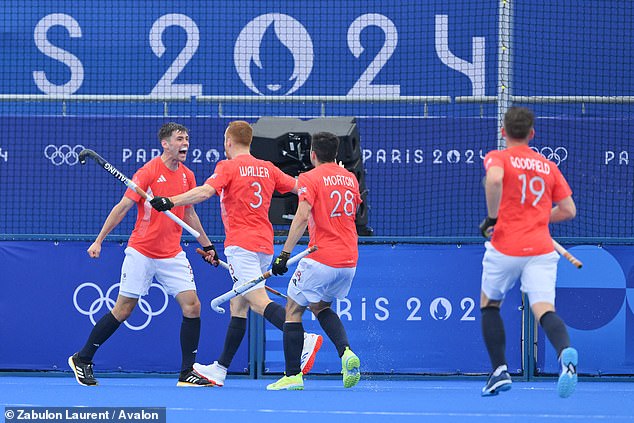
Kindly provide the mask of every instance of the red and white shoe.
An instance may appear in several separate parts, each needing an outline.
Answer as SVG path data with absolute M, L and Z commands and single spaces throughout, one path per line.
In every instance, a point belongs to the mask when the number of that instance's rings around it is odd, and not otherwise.
M 323 336 L 315 334 L 305 333 L 303 347 L 301 357 L 301 362 L 300 366 L 302 374 L 307 374 L 312 368 L 314 364 L 315 357 L 317 353 L 321 347 L 323 342 Z
M 200 375 L 207 380 L 214 386 L 222 387 L 224 383 L 227 373 L 227 369 L 216 361 L 209 365 L 204 365 L 197 363 L 193 364 L 193 369 Z

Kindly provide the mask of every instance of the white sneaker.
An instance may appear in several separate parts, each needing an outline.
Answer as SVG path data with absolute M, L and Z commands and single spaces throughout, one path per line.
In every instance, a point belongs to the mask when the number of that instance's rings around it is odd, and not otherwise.
M 197 363 L 194 364 L 193 367 L 195 371 L 206 379 L 212 384 L 219 387 L 223 387 L 227 372 L 227 369 L 216 361 L 209 365 L 204 365 Z
M 307 374 L 312 368 L 314 363 L 315 357 L 317 353 L 321 347 L 323 342 L 323 338 L 321 335 L 305 333 L 303 347 L 301 357 L 301 361 L 300 366 L 302 374 Z

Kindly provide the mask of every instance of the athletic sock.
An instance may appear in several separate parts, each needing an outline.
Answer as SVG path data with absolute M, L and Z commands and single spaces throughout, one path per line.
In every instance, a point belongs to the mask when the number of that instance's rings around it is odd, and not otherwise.
M 304 333 L 304 329 L 301 322 L 285 322 L 283 329 L 283 344 L 285 359 L 285 372 L 286 376 L 293 376 L 301 373 L 301 356 L 303 345 Z
M 567 329 L 564 323 L 556 313 L 552 311 L 548 311 L 540 318 L 540 323 L 549 340 L 557 352 L 557 356 L 559 357 L 564 348 L 570 347 L 570 341 Z
M 501 366 L 506 364 L 505 351 L 506 344 L 504 324 L 500 314 L 500 308 L 488 306 L 481 309 L 481 313 L 482 321 L 481 321 L 483 337 L 488 351 L 493 369 L 496 369 Z
M 284 325 L 285 321 L 285 311 L 284 307 L 277 303 L 272 300 L 264 309 L 263 317 L 279 329 L 283 330 Z
M 232 316 L 228 327 L 223 350 L 219 359 L 218 358 L 218 363 L 228 369 L 234 357 L 236 352 L 242 341 L 246 332 L 246 327 L 247 319 L 245 318 Z
M 349 343 L 346 331 L 339 317 L 332 309 L 328 307 L 320 312 L 317 317 L 318 320 L 321 326 L 329 338 L 335 346 L 340 357 L 344 355 L 345 348 L 350 346 Z
M 94 356 L 98 348 L 117 330 L 121 323 L 114 316 L 111 312 L 108 312 L 97 322 L 92 330 L 84 347 L 78 352 L 79 359 L 85 362 L 92 362 Z
M 201 323 L 200 317 L 194 318 L 190 318 L 183 316 L 180 333 L 180 340 L 182 355 L 182 360 L 181 373 L 186 373 L 191 370 L 196 359 L 196 355 L 199 343 Z

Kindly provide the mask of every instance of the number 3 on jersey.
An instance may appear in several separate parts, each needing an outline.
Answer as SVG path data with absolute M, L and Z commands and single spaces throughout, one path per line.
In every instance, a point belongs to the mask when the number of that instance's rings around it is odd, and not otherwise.
M 544 179 L 536 175 L 527 181 L 527 174 L 519 174 L 518 177 L 522 183 L 521 194 L 521 199 L 520 203 L 524 204 L 526 200 L 526 193 L 527 187 L 535 197 L 534 201 L 532 202 L 532 206 L 535 207 L 542 197 L 545 191 L 546 186 Z
M 254 182 L 250 185 L 255 188 L 254 196 L 256 197 L 256 202 L 254 203 L 249 203 L 249 205 L 253 208 L 258 208 L 262 205 L 263 201 L 263 199 L 261 194 L 262 188 L 259 182 Z
M 354 199 L 354 194 L 350 190 L 346 190 L 343 195 L 337 190 L 333 190 L 330 195 L 330 199 L 335 199 L 335 203 L 330 215 L 331 219 L 332 218 L 340 216 L 342 211 L 348 216 L 352 216 L 355 212 Z M 341 204 L 343 199 L 343 205 Z M 339 207 L 342 206 L 342 209 Z

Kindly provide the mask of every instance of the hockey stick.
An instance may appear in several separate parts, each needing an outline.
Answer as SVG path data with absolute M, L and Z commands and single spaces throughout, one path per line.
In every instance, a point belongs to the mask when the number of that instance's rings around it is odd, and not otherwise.
M 270 292 L 283 298 L 287 298 L 288 297 L 284 294 L 270 287 L 265 285 L 265 289 Z M 203 257 L 207 257 L 210 253 L 205 251 L 198 247 L 195 251 Z M 218 258 L 219 266 L 222 267 L 227 270 L 230 271 L 230 269 L 229 265 L 225 262 L 219 259 Z
M 79 161 L 82 165 L 86 163 L 86 157 L 91 158 L 105 170 L 132 190 L 148 201 L 152 200 L 153 197 L 140 188 L 138 185 L 128 178 L 111 164 L 94 151 L 89 149 L 84 149 L 79 154 Z M 200 233 L 195 230 L 181 219 L 170 211 L 163 212 L 172 220 L 196 238 L 200 237 Z
M 559 254 L 563 256 L 569 261 L 576 267 L 581 270 L 583 263 L 570 253 L 561 245 L 556 241 L 553 239 L 552 241 L 555 249 Z
M 269 278 L 272 274 L 271 270 L 268 270 L 259 277 L 243 284 L 215 298 L 211 302 L 211 308 L 218 313 L 222 314 L 226 311 L 218 305 L 241 294 L 261 282 Z M 292 265 L 307 255 L 317 250 L 317 246 L 313 246 L 288 259 L 287 265 Z

